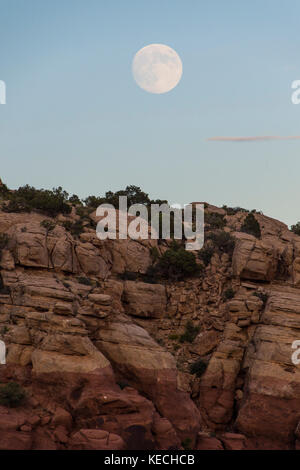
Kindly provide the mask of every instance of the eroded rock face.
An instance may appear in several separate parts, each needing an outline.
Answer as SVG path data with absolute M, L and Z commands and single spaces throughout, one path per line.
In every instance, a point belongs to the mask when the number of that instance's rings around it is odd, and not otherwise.
M 300 293 L 297 289 L 276 287 L 270 291 L 267 306 L 262 317 L 262 324 L 257 327 L 252 340 L 252 345 L 248 348 L 245 360 L 245 366 L 248 370 L 246 397 L 241 407 L 237 420 L 237 426 L 242 430 L 247 428 L 247 434 L 255 436 L 261 435 L 288 443 L 293 437 L 294 431 L 300 418 L 300 369 L 291 361 L 291 346 L 297 334 L 296 330 L 300 331 Z
M 275 276 L 277 269 L 278 251 L 271 242 L 266 242 L 255 239 L 255 237 L 249 235 L 239 238 L 236 243 L 233 258 L 233 274 L 243 279 L 247 279 L 263 281 L 271 281 Z
M 218 213 L 226 222 L 225 230 L 236 240 L 233 255 L 217 248 L 200 275 L 177 282 L 160 280 L 156 284 L 145 283 L 147 270 L 152 264 L 151 248 L 155 246 L 162 252 L 168 245 L 158 245 L 156 241 L 113 240 L 101 241 L 89 226 L 76 237 L 62 227 L 60 216 L 53 220 L 52 229 L 45 229 L 43 214 L 7 214 L 0 211 L 0 231 L 8 234 L 8 243 L 0 252 L 0 338 L 6 345 L 6 364 L 0 365 L 0 385 L 17 381 L 26 391 L 26 399 L 17 409 L 0 405 L 0 449 L 104 449 L 112 450 L 135 449 L 181 449 L 188 446 L 194 449 L 291 449 L 300 447 L 300 366 L 291 362 L 292 343 L 300 338 L 300 238 L 289 231 L 284 224 L 256 213 L 262 235 L 260 239 L 239 231 L 246 215 L 241 211 L 226 216 L 226 210 L 208 205 L 207 210 Z M 134 273 L 135 281 L 125 280 L 124 271 Z M 74 209 L 67 220 L 77 220 Z
M 115 274 L 123 273 L 124 271 L 135 272 L 144 274 L 152 263 L 151 255 L 149 249 L 151 243 L 146 240 L 142 242 L 132 240 L 117 240 L 113 241 L 111 240 L 107 242 L 107 249 L 111 253 L 112 261 L 112 272 Z
M 131 378 L 134 384 L 153 401 L 161 415 L 167 418 L 181 435 L 193 436 L 200 427 L 200 415 L 194 404 L 189 398 L 187 394 L 177 389 L 177 375 L 176 364 L 172 355 L 168 353 L 152 339 L 146 331 L 140 327 L 126 321 L 123 317 L 119 323 L 114 322 L 98 332 L 99 340 L 95 343 L 98 347 L 111 361 L 122 374 Z M 176 407 L 177 402 L 181 403 L 180 407 Z
M 115 434 L 109 433 L 105 431 L 97 429 L 82 429 L 73 435 L 69 442 L 71 449 L 76 450 L 124 450 L 125 444 L 121 437 Z
M 164 285 L 156 284 L 149 284 L 140 282 L 126 281 L 124 286 L 123 301 L 125 305 L 125 310 L 127 314 L 134 316 L 148 318 L 156 318 L 164 316 L 166 311 L 167 303 L 166 289 Z

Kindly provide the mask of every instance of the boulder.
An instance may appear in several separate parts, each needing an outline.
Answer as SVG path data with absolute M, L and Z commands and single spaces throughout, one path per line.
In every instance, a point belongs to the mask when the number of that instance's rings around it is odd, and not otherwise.
M 240 238 L 236 240 L 232 263 L 233 271 L 234 276 L 240 277 L 242 279 L 246 279 L 268 281 L 273 280 L 277 272 L 278 256 L 278 249 L 270 242 L 255 239 L 253 236 L 248 235 L 244 238 Z
M 200 414 L 188 394 L 177 389 L 177 374 L 176 365 L 173 356 L 156 343 L 144 329 L 124 319 L 123 321 L 109 323 L 104 330 L 99 329 L 96 345 L 123 375 L 128 376 L 139 389 L 153 400 L 160 414 L 169 420 L 181 437 L 193 437 L 200 426 Z M 175 406 L 180 400 L 181 406 Z
M 125 312 L 129 315 L 145 318 L 158 318 L 164 315 L 166 311 L 167 301 L 165 286 L 158 284 L 149 284 L 141 282 L 127 281 L 125 283 L 123 297 Z
M 124 450 L 125 443 L 120 436 L 102 430 L 96 429 L 82 429 L 73 435 L 69 442 L 69 447 L 74 450 Z

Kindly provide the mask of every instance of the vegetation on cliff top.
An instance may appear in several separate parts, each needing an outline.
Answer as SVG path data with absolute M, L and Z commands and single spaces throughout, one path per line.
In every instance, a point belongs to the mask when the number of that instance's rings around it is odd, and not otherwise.
M 161 204 L 169 202 L 165 200 L 151 200 L 148 194 L 142 191 L 140 187 L 133 185 L 128 185 L 125 189 L 114 192 L 110 191 L 106 192 L 104 196 L 97 196 L 91 195 L 82 200 L 75 194 L 71 196 L 60 186 L 51 190 L 43 189 L 37 189 L 32 186 L 27 185 L 19 187 L 18 190 L 10 191 L 4 183 L 0 187 L 0 199 L 6 201 L 2 206 L 3 210 L 9 212 L 29 212 L 32 210 L 38 210 L 50 216 L 55 216 L 59 214 L 70 214 L 72 206 L 76 206 L 76 211 L 78 215 L 85 216 L 103 203 L 112 204 L 115 208 L 119 209 L 119 196 L 126 196 L 128 206 L 135 204 L 142 204 L 149 206 L 153 203 Z
M 71 206 L 68 202 L 69 194 L 60 187 L 56 188 L 53 188 L 53 190 L 37 189 L 28 185 L 26 185 L 15 191 L 11 192 L 7 195 L 8 201 L 2 206 L 2 210 L 9 212 L 29 212 L 34 209 L 42 212 L 50 216 L 56 216 L 59 214 L 69 214 L 71 211 Z
M 300 235 L 300 222 L 295 223 L 297 224 L 291 226 L 291 231 L 296 234 L 299 235 Z
M 241 227 L 241 231 L 247 233 L 256 237 L 257 238 L 261 238 L 261 231 L 260 226 L 258 222 L 253 213 L 249 213 L 245 218 L 243 223 Z

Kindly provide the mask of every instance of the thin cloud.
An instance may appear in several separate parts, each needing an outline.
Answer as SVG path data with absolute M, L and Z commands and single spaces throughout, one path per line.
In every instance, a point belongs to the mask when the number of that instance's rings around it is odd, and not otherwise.
M 299 135 L 297 136 L 259 136 L 237 137 L 231 137 L 217 136 L 206 139 L 208 141 L 230 142 L 243 142 L 262 141 L 283 140 L 299 140 L 300 136 Z

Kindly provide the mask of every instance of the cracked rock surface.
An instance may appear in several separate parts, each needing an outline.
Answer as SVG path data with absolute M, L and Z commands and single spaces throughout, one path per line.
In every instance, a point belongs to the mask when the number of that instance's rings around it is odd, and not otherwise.
M 300 449 L 300 366 L 292 363 L 292 343 L 300 338 L 300 237 L 289 231 L 285 224 L 260 214 L 255 214 L 262 233 L 260 240 L 240 230 L 246 214 L 241 211 L 227 216 L 224 210 L 208 205 L 206 211 L 223 213 L 226 221 L 224 230 L 236 240 L 233 255 L 216 250 L 199 275 L 179 281 L 157 279 L 155 283 L 149 283 L 144 275 L 153 262 L 151 253 L 154 246 L 160 254 L 169 246 L 167 241 L 158 244 L 157 240 L 98 240 L 94 230 L 87 228 L 77 237 L 73 237 L 55 218 L 52 231 L 40 225 L 46 216 L 35 212 L 29 214 L 0 212 L 0 233 L 8 235 L 8 243 L 0 254 L 0 339 L 6 344 L 6 365 L 0 365 L 0 385 L 17 381 L 26 392 L 26 401 L 16 408 L 0 405 L 0 449 L 150 449 L 190 448 L 195 449 Z M 198 329 L 191 342 L 182 339 L 188 321 Z M 200 359 L 206 366 L 199 377 L 191 371 L 191 366 Z M 135 273 L 135 280 L 126 279 L 126 272 Z

